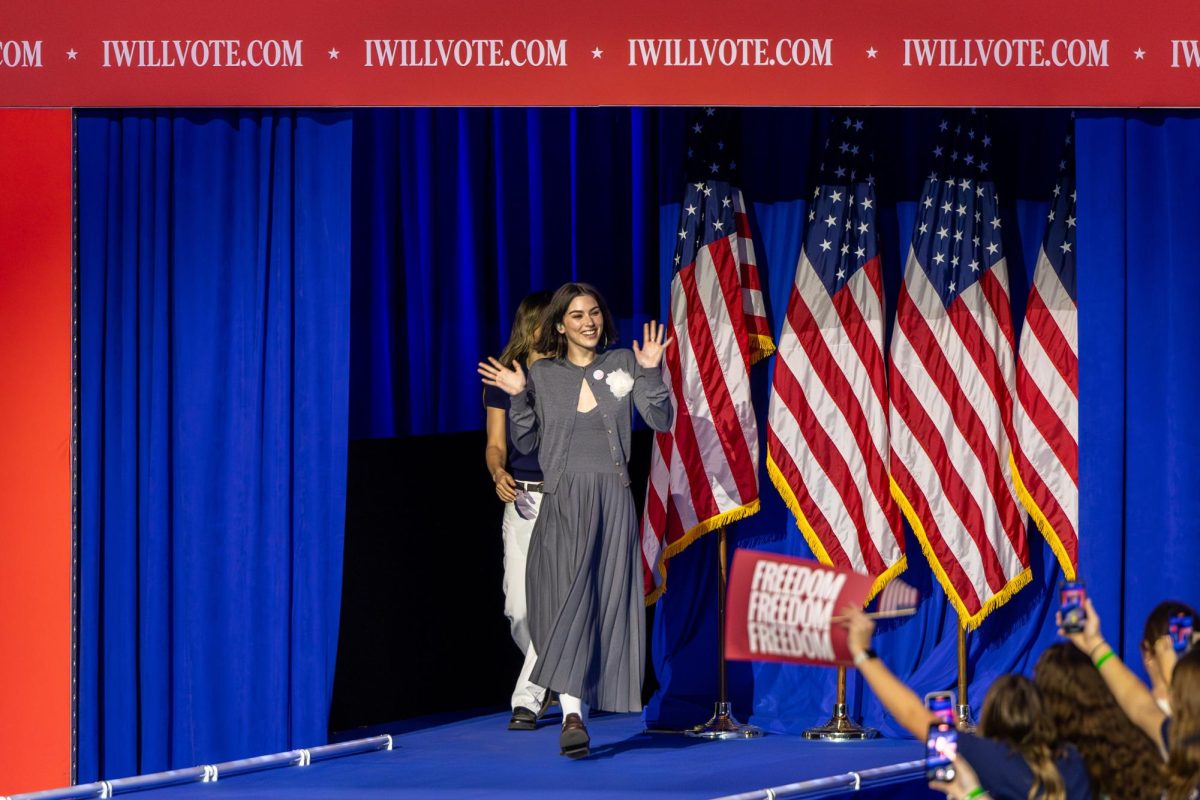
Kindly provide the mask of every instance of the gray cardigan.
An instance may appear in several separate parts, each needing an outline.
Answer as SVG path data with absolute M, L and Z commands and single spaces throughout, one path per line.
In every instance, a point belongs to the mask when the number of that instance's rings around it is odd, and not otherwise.
M 544 477 L 543 493 L 553 493 L 566 465 L 582 382 L 587 381 L 596 399 L 605 424 L 614 465 L 618 468 L 627 487 L 629 482 L 627 465 L 631 447 L 632 404 L 636 406 L 646 423 L 656 431 L 669 431 L 675 413 L 669 390 L 663 382 L 660 369 L 645 369 L 638 365 L 630 349 L 617 349 L 600 353 L 586 368 L 575 365 L 564 358 L 538 360 L 529 369 L 525 391 L 512 397 L 509 413 L 510 431 L 515 448 L 525 454 L 537 448 Z M 633 379 L 633 390 L 618 398 L 606 380 L 609 374 L 621 369 Z

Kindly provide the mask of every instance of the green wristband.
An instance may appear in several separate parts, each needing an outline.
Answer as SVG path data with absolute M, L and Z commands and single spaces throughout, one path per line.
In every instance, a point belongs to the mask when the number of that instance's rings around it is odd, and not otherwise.
M 1108 652 L 1103 655 L 1095 661 L 1095 665 L 1097 669 L 1101 668 L 1104 663 L 1109 659 L 1115 655 L 1115 652 L 1110 648 Z
M 988 793 L 984 787 L 979 786 L 969 792 L 964 796 L 964 800 L 973 800 Z

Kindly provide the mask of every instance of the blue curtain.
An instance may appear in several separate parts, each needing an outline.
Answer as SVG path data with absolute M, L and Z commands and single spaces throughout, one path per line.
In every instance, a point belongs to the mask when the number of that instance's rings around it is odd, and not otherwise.
M 87 781 L 270 752 L 324 742 L 336 649 L 344 518 L 349 366 L 349 234 L 351 121 L 347 113 L 247 112 L 81 113 L 78 122 L 81 420 L 81 582 L 79 780 Z
M 1200 200 L 1194 191 L 1200 171 L 1200 118 L 1195 113 L 1144 113 L 1132 114 L 1092 114 L 1081 119 L 1078 127 L 1079 177 L 1078 181 L 1079 255 L 1082 533 L 1080 561 L 1084 576 L 1103 590 L 1096 599 L 1106 633 L 1128 664 L 1142 668 L 1137 648 L 1146 614 L 1160 600 L 1173 596 L 1196 604 L 1200 599 L 1200 493 L 1196 489 L 1200 474 L 1200 423 L 1194 410 L 1200 389 L 1200 340 L 1194 326 L 1200 312 L 1200 275 L 1196 257 L 1200 225 Z
M 354 114 L 353 327 L 351 438 L 364 438 L 474 430 L 481 425 L 480 385 L 474 364 L 506 340 L 516 305 L 526 293 L 577 279 L 593 282 L 607 297 L 627 343 L 636 324 L 657 313 L 659 276 L 654 111 L 636 109 L 546 110 L 429 109 L 360 111 Z

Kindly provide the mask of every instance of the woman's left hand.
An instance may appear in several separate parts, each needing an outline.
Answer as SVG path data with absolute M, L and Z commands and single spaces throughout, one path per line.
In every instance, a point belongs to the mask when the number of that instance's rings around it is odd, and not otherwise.
M 632 349 L 638 364 L 645 369 L 654 369 L 660 365 L 664 352 L 674 341 L 673 337 L 665 338 L 666 326 L 658 324 L 655 320 L 644 324 L 643 337 L 644 345 L 640 346 L 636 339 L 632 344 Z
M 1178 654 L 1174 648 L 1174 642 L 1169 634 L 1158 638 L 1154 643 L 1154 664 L 1159 671 L 1164 684 L 1169 686 L 1173 676 L 1173 672 L 1178 660 Z

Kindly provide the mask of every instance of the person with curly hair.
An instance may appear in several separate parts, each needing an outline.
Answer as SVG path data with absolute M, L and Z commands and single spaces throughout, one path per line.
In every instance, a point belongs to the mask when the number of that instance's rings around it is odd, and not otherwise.
M 1167 757 L 1167 781 L 1166 800 L 1200 800 L 1200 649 L 1194 648 L 1178 660 L 1173 669 L 1169 690 L 1169 698 L 1172 716 L 1165 714 L 1145 685 L 1132 673 L 1106 641 L 1100 631 L 1100 619 L 1089 597 L 1085 602 L 1087 615 L 1083 632 L 1059 632 L 1091 660 L 1121 709 L 1133 724 L 1158 743 Z
M 1082 756 L 1096 796 L 1100 798 L 1128 798 L 1132 800 L 1158 800 L 1165 786 L 1164 765 L 1155 743 L 1133 725 L 1121 710 L 1094 666 L 1082 652 L 1068 642 L 1061 642 L 1046 649 L 1036 663 L 1034 680 L 1041 693 L 1061 739 L 1073 743 Z

